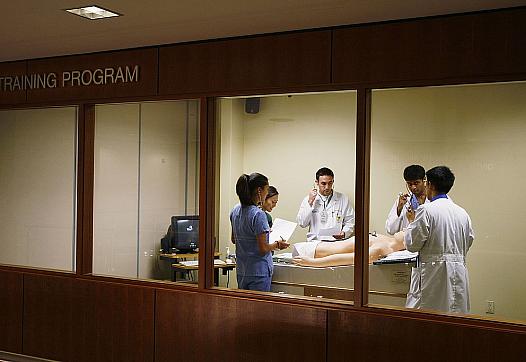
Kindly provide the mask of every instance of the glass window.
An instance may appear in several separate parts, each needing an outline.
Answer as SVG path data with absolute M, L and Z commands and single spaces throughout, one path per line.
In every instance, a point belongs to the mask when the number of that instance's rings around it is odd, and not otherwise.
M 96 105 L 95 142 L 94 223 L 94 247 L 93 270 L 94 274 L 146 279 L 169 280 L 193 283 L 197 281 L 197 265 L 192 265 L 197 258 L 199 223 L 198 219 L 199 121 L 199 101 L 175 101 Z
M 70 271 L 75 271 L 76 219 L 76 187 L 77 107 L 56 108 L 0 111 L 0 227 L 2 231 L 0 238 L 2 249 L 0 256 L 0 263 L 5 264 Z
M 384 90 L 374 91 L 372 99 L 371 204 L 370 222 L 372 230 L 385 234 L 406 228 L 405 239 L 414 251 L 420 250 L 419 273 L 413 276 L 414 289 L 408 300 L 412 307 L 449 313 L 458 313 L 507 320 L 526 321 L 526 278 L 521 270 L 526 264 L 520 228 L 525 218 L 524 204 L 525 198 L 521 191 L 526 168 L 523 161 L 526 156 L 526 83 L 493 84 Z M 369 270 L 370 280 L 370 302 L 385 305 L 405 305 L 405 295 L 410 289 L 410 264 L 403 263 L 388 265 L 371 265 Z M 415 195 L 417 200 L 423 191 L 432 202 L 420 205 L 427 198 L 420 198 L 412 208 L 416 209 L 415 222 L 408 227 L 398 215 L 396 209 L 399 195 Z M 429 170 L 443 164 L 452 170 L 455 180 L 447 199 L 440 197 L 444 190 L 439 181 L 446 178 L 436 175 L 439 169 Z M 411 165 L 420 165 L 429 173 L 424 186 L 420 176 L 408 176 L 408 183 L 404 178 L 404 169 Z M 462 207 L 470 217 L 475 237 L 470 247 L 469 229 L 464 213 L 452 204 Z M 391 230 L 386 230 L 390 209 L 396 213 L 391 219 Z M 401 206 L 403 216 L 410 204 L 402 199 Z M 394 243 L 396 249 L 404 248 L 404 244 Z M 382 275 L 381 279 L 372 279 L 375 274 Z
M 345 231 L 345 237 L 351 236 L 354 230 L 355 148 L 356 112 L 356 91 L 270 96 L 255 98 L 224 98 L 219 100 L 218 171 L 219 188 L 217 213 L 218 227 L 218 251 L 223 259 L 229 253 L 236 256 L 237 266 L 220 277 L 220 287 L 239 288 L 254 275 L 269 277 L 269 260 L 261 262 L 260 258 L 272 258 L 273 271 L 270 289 L 274 292 L 347 300 L 353 300 L 353 238 L 348 238 L 342 243 L 306 241 L 313 238 L 334 240 L 331 235 Z M 273 224 L 268 242 L 272 244 L 283 237 L 291 246 L 283 250 L 259 257 L 255 239 L 240 247 L 231 242 L 232 229 L 230 219 L 230 213 L 240 201 L 236 191 L 236 183 L 241 175 L 259 172 L 267 177 L 270 185 L 277 189 L 278 195 L 269 200 L 263 206 Z M 334 171 L 334 178 L 324 175 L 316 184 L 316 171 L 324 166 Z M 334 246 L 347 255 L 336 261 L 338 257 L 320 258 L 325 253 L 335 252 Z M 293 263 L 293 254 L 301 251 L 302 259 L 300 265 Z M 301 225 L 286 228 L 287 222 L 298 224 L 298 213 Z M 308 204 L 308 196 L 314 189 L 312 205 Z M 245 218 L 239 214 L 239 224 L 247 222 Z M 240 229 L 239 235 L 234 237 L 245 238 Z M 344 265 L 332 267 L 326 265 Z

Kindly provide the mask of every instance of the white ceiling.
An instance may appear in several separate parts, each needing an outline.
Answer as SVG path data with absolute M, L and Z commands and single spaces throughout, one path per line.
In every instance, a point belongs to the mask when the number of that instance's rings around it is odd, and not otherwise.
M 27 59 L 69 54 L 75 54 L 199 40 L 312 28 L 410 18 L 526 5 L 526 0 L 293 0 L 79 0 L 0 0 L 2 12 L 0 23 L 0 61 Z M 125 15 L 121 17 L 91 21 L 65 12 L 63 9 L 89 5 L 98 5 Z

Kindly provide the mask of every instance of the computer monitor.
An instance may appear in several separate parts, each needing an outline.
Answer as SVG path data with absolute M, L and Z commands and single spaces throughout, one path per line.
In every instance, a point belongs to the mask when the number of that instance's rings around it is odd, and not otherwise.
M 199 246 L 199 216 L 195 215 L 187 215 L 183 216 L 172 216 L 171 221 L 172 229 L 174 232 L 173 244 L 172 247 L 177 249 L 178 252 L 192 252 L 196 250 Z

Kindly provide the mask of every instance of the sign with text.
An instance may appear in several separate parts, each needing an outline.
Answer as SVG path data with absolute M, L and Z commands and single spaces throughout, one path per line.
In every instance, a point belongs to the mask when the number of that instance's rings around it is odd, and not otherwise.
M 0 85 L 0 94 L 9 94 L 9 89 L 25 89 L 28 103 L 37 102 L 63 102 L 89 100 L 100 101 L 121 99 L 125 97 L 141 97 L 157 95 L 158 71 L 158 50 L 154 48 L 144 49 L 128 50 L 33 60 L 27 61 L 27 70 L 24 77 L 4 79 Z
M 17 76 L 21 76 L 26 74 L 27 62 L 23 61 L 16 61 L 18 62 L 0 63 L 0 77 L 3 77 L 3 75 L 7 74 L 13 77 Z M 26 92 L 23 90 L 14 91 L 10 92 L 5 92 L 1 87 L 0 90 L 0 105 L 17 104 L 24 103 L 26 99 Z M 0 82 L 0 86 L 3 84 Z
M 7 75 L 9 76 L 0 75 L 0 91 L 9 92 L 24 90 L 43 89 L 48 88 L 85 86 L 115 84 L 122 83 L 139 82 L 140 76 L 140 68 L 138 64 L 133 66 L 97 68 L 93 70 L 90 69 L 65 71 L 61 72 L 61 77 L 58 77 L 56 72 L 18 75 Z

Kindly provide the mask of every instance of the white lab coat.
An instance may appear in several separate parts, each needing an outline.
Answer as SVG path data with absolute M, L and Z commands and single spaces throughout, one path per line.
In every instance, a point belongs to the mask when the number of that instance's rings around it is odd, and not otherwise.
M 448 198 L 439 198 L 432 202 L 420 206 L 416 211 L 415 220 L 407 226 L 405 237 L 407 250 L 414 252 L 419 252 L 419 265 L 412 270 L 410 290 L 407 296 L 406 307 L 427 309 L 450 312 L 468 313 L 470 308 L 468 272 L 465 261 L 467 253 L 473 242 L 474 235 L 470 218 L 466 211 Z
M 403 230 L 408 226 L 409 222 L 406 216 L 407 212 L 407 207 L 409 203 L 409 199 L 406 203 L 402 209 L 399 217 L 397 211 L 398 201 L 399 197 L 397 197 L 389 213 L 385 226 L 387 233 L 393 235 L 398 232 Z M 425 203 L 429 203 L 429 201 L 426 197 Z
M 327 213 L 327 220 L 323 224 L 321 214 L 324 208 L 323 201 L 318 193 L 311 207 L 308 202 L 308 196 L 305 197 L 300 207 L 297 217 L 297 222 L 302 228 L 309 227 L 309 231 L 307 235 L 307 240 L 317 240 L 320 229 L 327 229 L 339 226 L 340 230 L 344 231 L 346 239 L 354 234 L 354 229 L 355 221 L 354 210 L 347 196 L 339 192 L 333 191 L 333 195 L 329 203 L 324 206 Z

